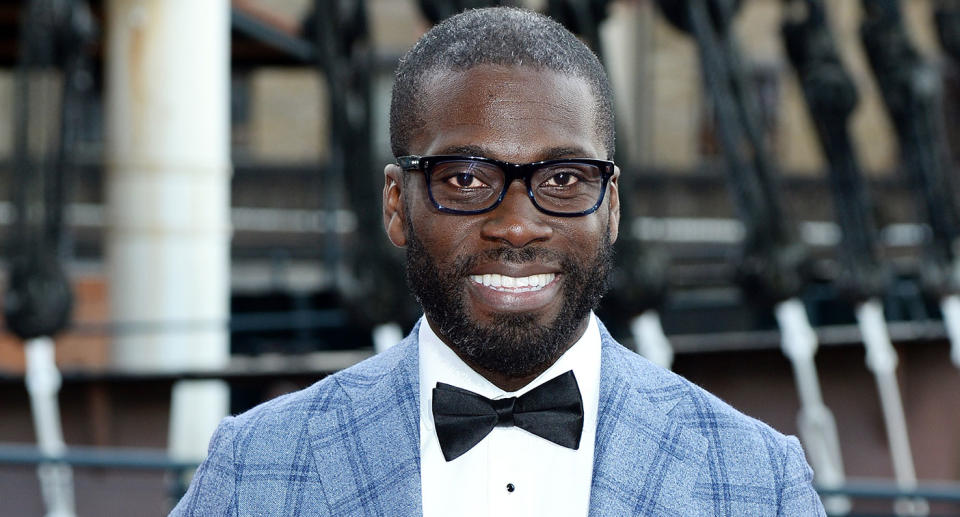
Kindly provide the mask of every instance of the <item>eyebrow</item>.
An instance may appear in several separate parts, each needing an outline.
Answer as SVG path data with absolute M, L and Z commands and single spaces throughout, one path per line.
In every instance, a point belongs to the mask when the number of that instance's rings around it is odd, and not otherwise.
M 535 161 L 566 158 L 581 157 L 588 157 L 586 152 L 583 148 L 577 147 L 562 146 L 545 149 L 539 153 L 540 158 Z M 438 154 L 447 155 L 473 156 L 482 157 L 490 157 L 493 153 L 485 147 L 472 145 L 458 145 L 442 149 Z
M 474 156 L 489 156 L 491 153 L 486 149 L 484 147 L 471 145 L 459 145 L 457 146 L 453 146 L 442 149 L 438 154 L 444 155 L 448 154 L 451 155 Z

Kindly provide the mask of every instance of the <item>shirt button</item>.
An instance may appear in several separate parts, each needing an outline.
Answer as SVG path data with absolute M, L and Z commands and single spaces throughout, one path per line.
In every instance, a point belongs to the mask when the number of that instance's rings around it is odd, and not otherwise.
M 506 486 L 507 491 L 511 493 L 514 492 L 515 488 L 514 484 L 510 483 L 509 482 Z

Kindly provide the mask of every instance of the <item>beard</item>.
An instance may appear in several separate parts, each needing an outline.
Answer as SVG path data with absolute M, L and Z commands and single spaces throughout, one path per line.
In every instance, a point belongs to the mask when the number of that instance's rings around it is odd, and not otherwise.
M 512 248 L 504 247 L 457 258 L 453 264 L 441 267 L 434 261 L 412 229 L 407 228 L 406 271 L 408 284 L 439 335 L 465 361 L 486 370 L 513 377 L 527 376 L 545 369 L 559 358 L 576 339 L 575 334 L 591 310 L 595 308 L 607 290 L 609 273 L 613 262 L 613 249 L 607 230 L 591 262 L 583 263 L 566 254 L 539 247 Z M 537 313 L 496 314 L 488 324 L 480 324 L 466 309 L 464 283 L 469 281 L 469 272 L 482 260 L 520 264 L 534 262 L 557 262 L 562 268 L 561 308 L 552 322 L 539 323 Z

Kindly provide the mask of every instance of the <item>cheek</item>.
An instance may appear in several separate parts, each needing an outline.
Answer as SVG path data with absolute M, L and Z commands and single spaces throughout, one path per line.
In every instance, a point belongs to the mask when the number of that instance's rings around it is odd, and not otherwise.
M 567 252 L 575 256 L 585 258 L 594 256 L 597 250 L 604 241 L 604 235 L 608 230 L 608 221 L 604 213 L 603 218 L 591 216 L 589 221 L 584 220 L 579 224 L 566 224 L 555 231 L 555 236 L 559 237 L 559 241 Z
M 415 235 L 429 252 L 437 264 L 443 266 L 448 266 L 456 262 L 458 258 L 475 253 L 478 249 L 473 237 L 479 234 L 479 230 L 457 219 L 466 219 L 461 216 L 452 216 L 430 212 L 412 220 L 414 224 L 412 229 Z

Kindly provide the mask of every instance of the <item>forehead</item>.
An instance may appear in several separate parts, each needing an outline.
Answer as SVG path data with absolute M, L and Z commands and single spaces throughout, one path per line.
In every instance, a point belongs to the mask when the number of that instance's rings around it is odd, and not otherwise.
M 550 71 L 520 66 L 480 65 L 464 71 L 440 71 L 425 80 L 421 100 L 423 126 L 411 134 L 410 149 L 413 154 L 481 154 L 485 156 L 519 163 L 564 156 L 606 158 L 596 130 L 596 102 L 588 83 L 582 78 Z

